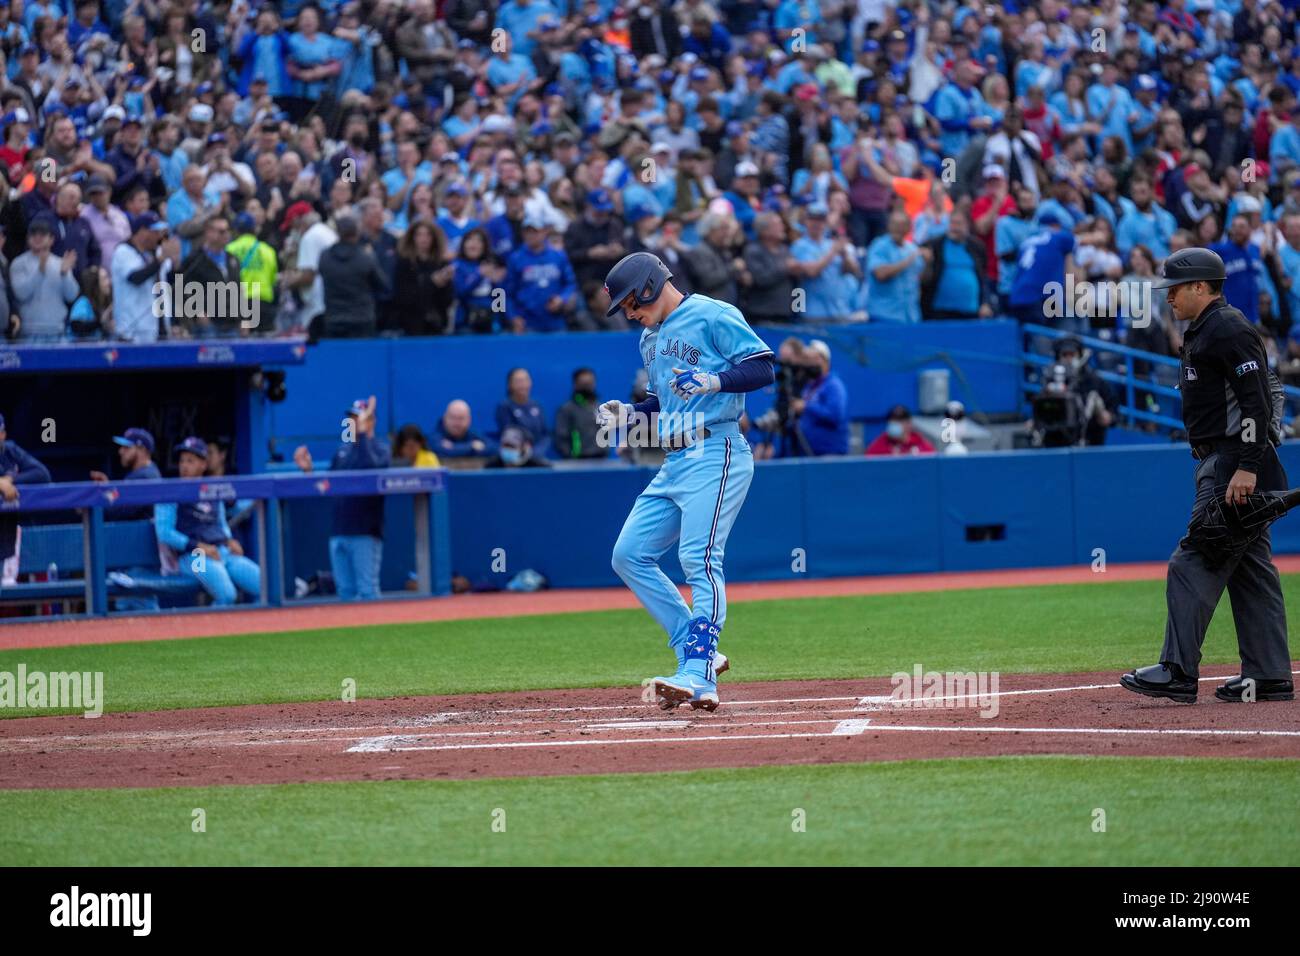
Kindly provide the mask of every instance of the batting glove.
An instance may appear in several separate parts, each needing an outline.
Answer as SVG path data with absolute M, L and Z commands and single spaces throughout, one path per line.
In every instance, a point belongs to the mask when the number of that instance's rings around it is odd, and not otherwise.
M 702 370 L 685 370 L 674 368 L 675 377 L 671 384 L 672 390 L 681 398 L 688 399 L 697 395 L 716 393 L 721 391 L 721 384 L 719 376 L 715 373 Z
M 596 414 L 596 420 L 598 427 L 605 428 L 618 426 L 625 422 L 630 410 L 631 406 L 617 400 L 610 400 L 597 407 Z

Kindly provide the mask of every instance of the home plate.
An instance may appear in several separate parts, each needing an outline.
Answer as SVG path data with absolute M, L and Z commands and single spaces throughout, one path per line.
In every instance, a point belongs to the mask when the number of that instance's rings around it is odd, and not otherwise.
M 831 732 L 832 736 L 849 736 L 862 734 L 867 728 L 870 723 L 870 719 L 847 719 L 839 722 Z
M 855 709 L 864 710 L 875 710 L 880 708 L 893 702 L 897 702 L 893 696 L 888 695 L 884 696 L 865 696 L 860 699 Z

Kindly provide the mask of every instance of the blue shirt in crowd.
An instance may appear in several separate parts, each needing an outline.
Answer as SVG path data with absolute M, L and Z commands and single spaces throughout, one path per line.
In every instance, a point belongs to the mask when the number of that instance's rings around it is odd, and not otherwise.
M 811 319 L 846 319 L 852 311 L 852 303 L 858 280 L 844 271 L 843 257 L 836 255 L 817 277 L 804 279 L 802 283 L 806 298 L 805 305 L 805 315 Z M 821 259 L 830 249 L 834 241 L 828 234 L 818 241 L 806 236 L 797 240 L 791 247 L 791 255 L 799 262 L 814 262 Z
M 925 264 L 918 254 L 912 265 L 890 279 L 880 280 L 875 277 L 875 269 L 898 264 L 917 252 L 916 244 L 906 240 L 900 245 L 895 243 L 890 235 L 882 235 L 873 240 L 867 250 L 865 287 L 867 295 L 864 305 L 872 321 L 915 323 L 921 321 L 919 280 Z
M 1241 246 L 1228 240 L 1207 247 L 1223 259 L 1226 277 L 1222 293 L 1229 304 L 1239 310 L 1253 323 L 1259 324 L 1259 286 L 1255 264 L 1260 262 L 1260 254 L 1257 246 L 1252 243 Z
M 1075 238 L 1070 232 L 1045 229 L 1025 239 L 1017 265 L 1017 273 L 1011 288 L 1010 304 L 1017 307 L 1039 305 L 1049 294 L 1048 286 L 1053 283 L 1064 284 L 1066 258 L 1074 251 Z
M 980 307 L 980 284 L 975 262 L 966 245 L 944 238 L 944 267 L 937 284 L 932 304 L 934 310 L 976 315 Z

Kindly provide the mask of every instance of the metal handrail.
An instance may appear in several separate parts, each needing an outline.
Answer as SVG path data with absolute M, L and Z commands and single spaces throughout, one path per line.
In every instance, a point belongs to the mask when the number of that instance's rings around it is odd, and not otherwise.
M 1134 361 L 1126 361 L 1123 373 L 1099 369 L 1094 370 L 1102 380 L 1123 387 L 1125 399 L 1118 409 L 1130 425 L 1134 421 L 1148 421 L 1178 430 L 1183 428 L 1182 420 L 1147 411 L 1137 405 L 1138 392 L 1170 398 L 1182 399 L 1179 391 L 1175 388 L 1140 377 L 1134 373 Z M 1026 322 L 1022 327 L 1023 334 L 1039 336 L 1054 340 L 1069 337 L 1078 339 L 1085 347 L 1158 366 L 1178 369 L 1181 363 L 1178 359 L 1139 349 L 1095 337 Z M 1025 351 L 1022 357 L 1027 366 L 1047 367 L 1055 364 L 1051 358 Z M 1283 390 L 1288 401 L 1300 403 L 1300 388 L 1284 385 Z M 1036 383 L 1024 382 L 1021 389 L 1029 394 L 1036 394 L 1041 388 Z M 1291 418 L 1284 415 L 1284 422 L 1290 423 Z

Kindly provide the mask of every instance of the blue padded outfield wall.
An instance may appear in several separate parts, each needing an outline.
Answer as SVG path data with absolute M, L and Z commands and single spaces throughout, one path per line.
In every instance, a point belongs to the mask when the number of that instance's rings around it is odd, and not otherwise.
M 305 364 L 286 368 L 286 401 L 267 406 L 267 431 L 286 461 L 298 443 L 306 443 L 316 457 L 332 455 L 344 410 L 358 397 L 377 395 L 380 428 L 390 432 L 411 421 L 431 433 L 449 401 L 459 398 L 470 402 L 476 431 L 489 435 L 495 432 L 494 410 L 504 397 L 506 372 L 517 365 L 530 369 L 534 382 L 534 398 L 541 403 L 551 423 L 558 408 L 570 397 L 570 374 L 583 365 L 596 371 L 601 397 L 627 399 L 640 364 L 635 332 L 360 340 L 325 340 L 308 348 Z M 927 369 L 950 368 L 952 397 L 965 402 L 969 412 L 996 415 L 1017 412 L 1021 406 L 1022 349 L 1016 322 L 1008 320 L 929 322 L 913 325 L 864 324 L 757 329 L 774 350 L 787 335 L 826 338 L 834 352 L 834 371 L 845 380 L 853 419 L 880 419 L 897 403 L 917 408 L 917 372 Z M 772 389 L 749 396 L 746 409 L 755 417 L 771 405 Z M 239 463 L 242 471 L 260 471 L 267 462 Z
M 730 581 L 1087 564 L 1102 547 L 1108 563 L 1166 560 L 1185 528 L 1192 497 L 1193 461 L 1184 445 L 989 453 L 964 456 L 758 463 L 750 494 L 728 544 L 724 564 Z M 653 476 L 647 468 L 599 467 L 579 470 L 450 473 L 449 480 L 453 569 L 474 581 L 501 584 L 520 569 L 533 568 L 545 574 L 554 586 L 601 586 L 619 583 L 608 564 L 612 547 L 633 500 Z M 1273 526 L 1274 547 L 1277 552 L 1300 552 L 1300 515 L 1289 515 Z M 1294 482 L 1300 480 L 1300 441 L 1280 450 Z M 968 528 L 1003 528 L 1001 540 L 968 540 Z M 492 551 L 505 548 L 506 574 L 491 573 Z M 804 548 L 806 574 L 791 570 L 795 548 Z M 675 580 L 683 579 L 673 551 L 664 566 Z

